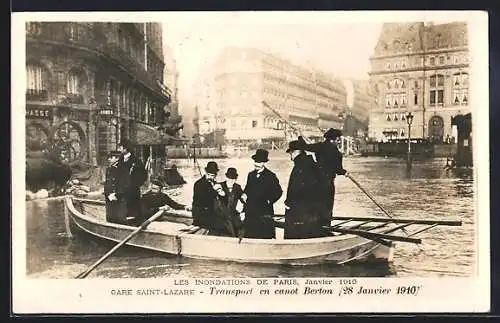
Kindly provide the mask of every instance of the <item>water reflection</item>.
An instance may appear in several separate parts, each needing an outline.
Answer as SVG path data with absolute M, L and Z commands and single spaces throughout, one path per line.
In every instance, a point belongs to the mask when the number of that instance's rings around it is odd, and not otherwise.
M 442 172 L 445 160 L 436 159 L 413 162 L 410 179 L 406 175 L 406 165 L 404 160 L 369 157 L 369 158 L 346 158 L 343 165 L 358 181 L 392 216 L 403 217 L 446 219 L 460 219 L 464 224 L 460 227 L 437 227 L 422 234 L 422 251 L 417 246 L 401 243 L 397 245 L 394 263 L 389 266 L 359 265 L 333 266 L 329 265 L 299 267 L 270 265 L 254 265 L 180 258 L 127 247 L 120 250 L 93 272 L 92 276 L 115 278 L 132 277 L 136 278 L 169 277 L 262 277 L 361 276 L 370 277 L 393 276 L 438 276 L 443 275 L 468 276 L 473 272 L 475 252 L 474 211 L 473 197 L 475 189 L 472 172 Z M 62 201 L 33 201 L 26 204 L 27 234 L 27 273 L 32 277 L 57 278 L 72 278 L 85 269 L 111 248 L 114 244 L 92 238 L 72 228 L 73 238 L 65 237 L 66 229 Z M 386 216 L 348 179 L 342 176 L 336 179 L 336 198 L 334 210 L 335 215 Z M 180 172 L 189 184 L 171 191 L 172 198 L 184 203 L 190 203 L 192 196 L 192 184 L 199 176 L 197 166 L 191 161 L 181 160 L 176 163 Z M 269 168 L 277 174 L 285 191 L 292 165 L 287 155 L 271 155 Z M 238 182 L 244 186 L 247 172 L 252 170 L 251 158 L 218 160 L 221 177 L 227 167 L 236 167 L 240 176 Z M 283 196 L 276 206 L 277 213 L 283 213 Z M 201 168 L 205 167 L 206 160 L 199 163 Z

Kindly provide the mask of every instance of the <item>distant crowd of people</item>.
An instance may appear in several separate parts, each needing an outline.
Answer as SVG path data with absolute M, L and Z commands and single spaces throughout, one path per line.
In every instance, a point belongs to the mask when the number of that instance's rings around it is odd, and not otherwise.
M 252 156 L 255 169 L 248 173 L 244 188 L 236 182 L 239 176 L 236 168 L 230 166 L 225 173 L 225 181 L 219 182 L 215 181 L 220 170 L 217 162 L 209 161 L 205 168 L 205 174 L 194 183 L 192 207 L 174 201 L 161 190 L 166 184 L 159 178 L 153 178 L 150 182 L 151 189 L 141 196 L 140 188 L 147 179 L 147 174 L 141 161 L 132 153 L 130 141 L 125 140 L 120 143 L 118 151 L 109 154 L 104 193 L 106 198 L 107 220 L 115 223 L 139 225 L 162 208 L 184 209 L 192 212 L 193 224 L 208 230 L 210 235 L 268 239 L 275 238 L 274 204 L 281 198 L 284 192 L 276 174 L 267 167 L 269 152 L 264 149 L 258 149 Z M 332 217 L 335 192 L 334 180 L 337 175 L 348 175 L 342 164 L 342 155 L 337 148 L 336 139 L 342 135 L 340 130 L 330 128 L 324 135 L 324 141 L 317 143 L 308 143 L 301 137 L 289 143 L 287 151 L 294 165 L 290 175 L 286 192 L 284 234 L 284 239 L 300 239 L 327 236 Z

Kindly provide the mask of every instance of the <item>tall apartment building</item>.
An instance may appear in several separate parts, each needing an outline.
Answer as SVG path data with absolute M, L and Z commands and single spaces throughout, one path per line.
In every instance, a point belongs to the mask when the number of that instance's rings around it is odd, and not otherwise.
M 28 22 L 26 26 L 26 143 L 28 152 L 43 150 L 52 145 L 63 160 L 70 163 L 81 161 L 94 164 L 102 162 L 108 151 L 117 149 L 117 142 L 124 137 L 130 138 L 136 145 L 137 150 L 144 158 L 153 152 L 156 157 L 160 157 L 164 137 L 153 126 L 164 123 L 164 108 L 171 100 L 170 90 L 163 85 L 163 71 L 164 67 L 161 24 L 155 23 L 56 22 Z
M 233 143 L 272 142 L 280 146 L 290 139 L 289 128 L 285 124 L 285 120 L 301 131 L 306 137 L 322 137 L 322 130 L 332 127 L 342 128 L 342 120 L 340 116 L 346 105 L 346 93 L 342 82 L 324 73 L 297 65 L 276 55 L 270 54 L 257 49 L 231 47 L 223 50 L 205 73 L 200 96 L 199 111 L 199 127 L 202 134 L 222 129 L 225 133 L 226 142 Z M 271 109 L 263 105 L 263 100 L 269 105 Z
M 468 39 L 467 24 L 462 22 L 442 24 L 425 24 L 421 22 L 413 23 L 388 23 L 384 24 L 371 61 L 370 78 L 377 101 L 370 114 L 369 135 L 372 139 L 381 140 L 407 137 L 408 126 L 404 116 L 410 111 L 414 116 L 410 137 L 441 141 L 448 136 L 454 136 L 456 131 L 451 124 L 451 117 L 470 112 Z

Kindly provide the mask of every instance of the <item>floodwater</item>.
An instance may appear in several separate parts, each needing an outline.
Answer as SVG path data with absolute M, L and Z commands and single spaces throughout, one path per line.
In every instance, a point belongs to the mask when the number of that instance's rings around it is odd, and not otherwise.
M 372 264 L 307 266 L 299 267 L 275 265 L 254 265 L 190 259 L 151 252 L 129 247 L 121 248 L 91 273 L 89 277 L 125 278 L 178 277 L 379 277 L 408 277 L 471 276 L 476 274 L 475 207 L 475 187 L 472 171 L 459 173 L 442 171 L 446 160 L 440 158 L 414 162 L 411 174 L 407 174 L 404 160 L 378 157 L 349 157 L 344 159 L 344 167 L 392 216 L 405 218 L 454 219 L 463 221 L 461 227 L 438 226 L 421 234 L 422 244 L 397 243 L 393 262 L 389 266 Z M 98 240 L 73 229 L 72 236 L 68 238 L 62 200 L 27 202 L 26 209 L 27 241 L 26 267 L 28 278 L 73 278 L 107 252 L 115 244 Z M 336 199 L 334 209 L 334 215 L 385 216 L 365 194 L 346 177 L 341 176 L 336 178 Z M 193 161 L 177 160 L 178 170 L 188 183 L 183 187 L 171 191 L 172 197 L 182 203 L 191 203 L 192 184 L 199 176 L 199 172 Z M 242 158 L 218 159 L 221 181 L 226 167 L 236 167 L 240 175 L 238 182 L 244 187 L 247 172 L 252 169 L 252 160 L 246 156 Z M 285 191 L 292 164 L 286 154 L 271 154 L 268 167 L 276 172 Z M 283 213 L 283 197 L 276 205 L 276 213 Z M 208 160 L 199 160 L 202 170 Z

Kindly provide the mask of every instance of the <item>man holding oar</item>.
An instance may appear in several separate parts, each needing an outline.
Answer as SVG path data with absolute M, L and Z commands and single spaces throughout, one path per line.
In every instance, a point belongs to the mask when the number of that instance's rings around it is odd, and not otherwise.
M 347 171 L 343 168 L 342 161 L 343 157 L 336 144 L 336 139 L 342 135 L 341 130 L 330 128 L 324 135 L 324 141 L 319 143 L 307 144 L 302 136 L 299 136 L 298 139 L 304 150 L 314 152 L 323 180 L 320 186 L 324 189 L 318 191 L 323 192 L 320 197 L 323 202 L 323 210 L 321 218 L 322 226 L 330 226 L 334 204 L 335 188 L 334 182 L 336 175 L 343 175 L 348 176 Z
M 164 182 L 159 178 L 152 178 L 150 185 L 150 190 L 142 195 L 142 217 L 141 221 L 145 220 L 151 216 L 160 209 L 167 209 L 172 208 L 176 210 L 182 210 L 191 211 L 191 207 L 186 205 L 181 204 L 173 200 L 166 194 L 161 191 L 166 186 Z

